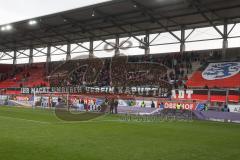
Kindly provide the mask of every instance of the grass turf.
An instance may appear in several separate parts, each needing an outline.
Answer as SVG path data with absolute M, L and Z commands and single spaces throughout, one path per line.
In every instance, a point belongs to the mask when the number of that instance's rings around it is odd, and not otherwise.
M 113 116 L 104 116 L 85 122 L 67 122 L 57 119 L 53 111 L 34 109 L 36 110 L 28 109 L 0 107 L 0 158 L 6 160 L 61 160 L 207 160 L 235 160 L 240 159 L 240 125 L 236 124 L 232 124 L 194 121 L 195 122 L 160 122 L 156 123 L 152 122 L 143 123 L 135 122 L 124 122 L 118 121 L 118 118 Z

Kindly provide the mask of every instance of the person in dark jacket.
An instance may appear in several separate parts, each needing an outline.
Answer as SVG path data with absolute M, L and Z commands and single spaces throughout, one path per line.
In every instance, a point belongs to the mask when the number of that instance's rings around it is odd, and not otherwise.
M 155 108 L 155 104 L 152 100 L 151 107 L 151 108 Z
M 115 100 L 114 102 L 114 106 L 115 114 L 118 114 L 118 100 Z
M 114 100 L 113 98 L 110 102 L 110 114 L 113 114 L 114 106 Z

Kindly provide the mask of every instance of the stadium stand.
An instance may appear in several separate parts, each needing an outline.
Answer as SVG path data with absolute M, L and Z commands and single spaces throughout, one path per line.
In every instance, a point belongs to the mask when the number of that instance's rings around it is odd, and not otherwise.
M 48 80 L 52 86 L 66 86 L 77 85 L 100 86 L 136 86 L 157 85 L 168 89 L 169 91 L 173 88 L 177 89 L 196 88 L 202 88 L 206 87 L 213 88 L 239 88 L 240 84 L 240 74 L 237 74 L 232 77 L 215 80 L 207 80 L 202 77 L 202 73 L 207 66 L 213 62 L 223 62 L 219 53 L 196 53 L 190 52 L 183 55 L 179 54 L 153 55 L 122 57 L 117 57 L 101 59 L 98 58 L 90 59 L 73 60 L 64 62 L 51 62 L 51 72 L 49 76 L 45 75 L 45 68 L 44 64 L 36 64 L 33 66 L 19 65 L 14 69 L 8 65 L 2 65 L 1 70 L 2 71 L 1 76 L 0 88 L 17 88 L 23 86 L 31 87 L 42 86 L 48 86 Z M 231 59 L 236 59 L 236 57 L 231 57 Z
M 21 65 L 17 66 L 12 70 L 11 70 L 7 73 L 6 74 L 8 75 L 4 80 L 0 82 L 0 88 L 20 88 L 24 86 L 28 87 L 47 86 L 49 86 L 48 85 L 45 79 L 45 68 L 44 64 L 40 63 L 39 64 L 35 64 L 30 66 L 26 65 Z
M 204 79 L 203 75 L 203 71 L 199 70 L 200 71 L 196 71 L 193 75 L 187 82 L 187 86 L 190 88 L 202 88 L 204 86 L 206 88 L 239 88 L 240 86 L 240 73 L 237 73 L 236 75 L 229 77 L 226 78 L 224 77 L 220 79 L 209 80 L 205 79 Z M 228 64 L 226 62 L 222 64 Z M 220 71 L 223 72 L 224 72 L 224 70 Z M 211 65 L 210 63 L 209 65 Z M 216 72 L 218 72 L 217 70 Z M 221 74 L 220 72 L 219 74 Z M 227 72 L 226 74 L 228 74 Z
M 69 61 L 65 63 L 60 66 L 50 74 L 50 80 L 51 86 L 59 86 L 76 85 L 80 85 L 87 84 L 92 85 L 90 84 L 96 83 L 96 81 L 98 77 L 97 75 L 99 74 L 102 69 L 103 65 L 104 67 L 104 63 L 102 60 L 98 59 L 91 59 L 93 60 L 88 59 L 86 60 L 79 60 Z

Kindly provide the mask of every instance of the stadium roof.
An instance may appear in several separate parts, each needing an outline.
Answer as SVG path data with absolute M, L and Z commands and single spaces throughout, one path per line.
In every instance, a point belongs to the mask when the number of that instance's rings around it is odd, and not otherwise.
M 109 0 L 60 0 L 62 1 L 56 0 L 6 0 L 0 0 L 1 5 L 0 6 L 0 25 L 2 25 L 20 21 L 32 18 L 48 15 L 73 9 L 84 7 L 108 1 L 111 1 Z
M 30 47 L 44 47 L 47 45 L 60 45 L 70 43 L 89 41 L 89 39 L 99 40 L 110 39 L 119 36 L 131 36 L 149 33 L 166 32 L 170 32 L 175 30 L 179 30 L 183 27 L 187 29 L 190 28 L 194 28 L 212 26 L 217 30 L 217 25 L 222 25 L 226 20 L 230 23 L 235 23 L 240 22 L 240 0 L 155 0 L 114 0 L 103 3 L 45 16 L 33 19 L 38 23 L 35 25 L 29 25 L 29 20 L 27 20 L 11 24 L 9 31 L 1 28 L 0 33 L 0 51 L 4 51 L 26 49 Z

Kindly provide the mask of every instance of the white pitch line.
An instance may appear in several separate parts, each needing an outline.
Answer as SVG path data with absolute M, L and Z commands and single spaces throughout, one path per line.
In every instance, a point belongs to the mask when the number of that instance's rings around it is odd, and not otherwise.
M 0 114 L 0 118 L 9 119 L 13 119 L 25 121 L 37 123 L 48 124 L 52 124 L 49 122 L 39 121 L 35 120 L 31 120 L 22 118 L 11 117 L 5 116 L 1 116 Z

